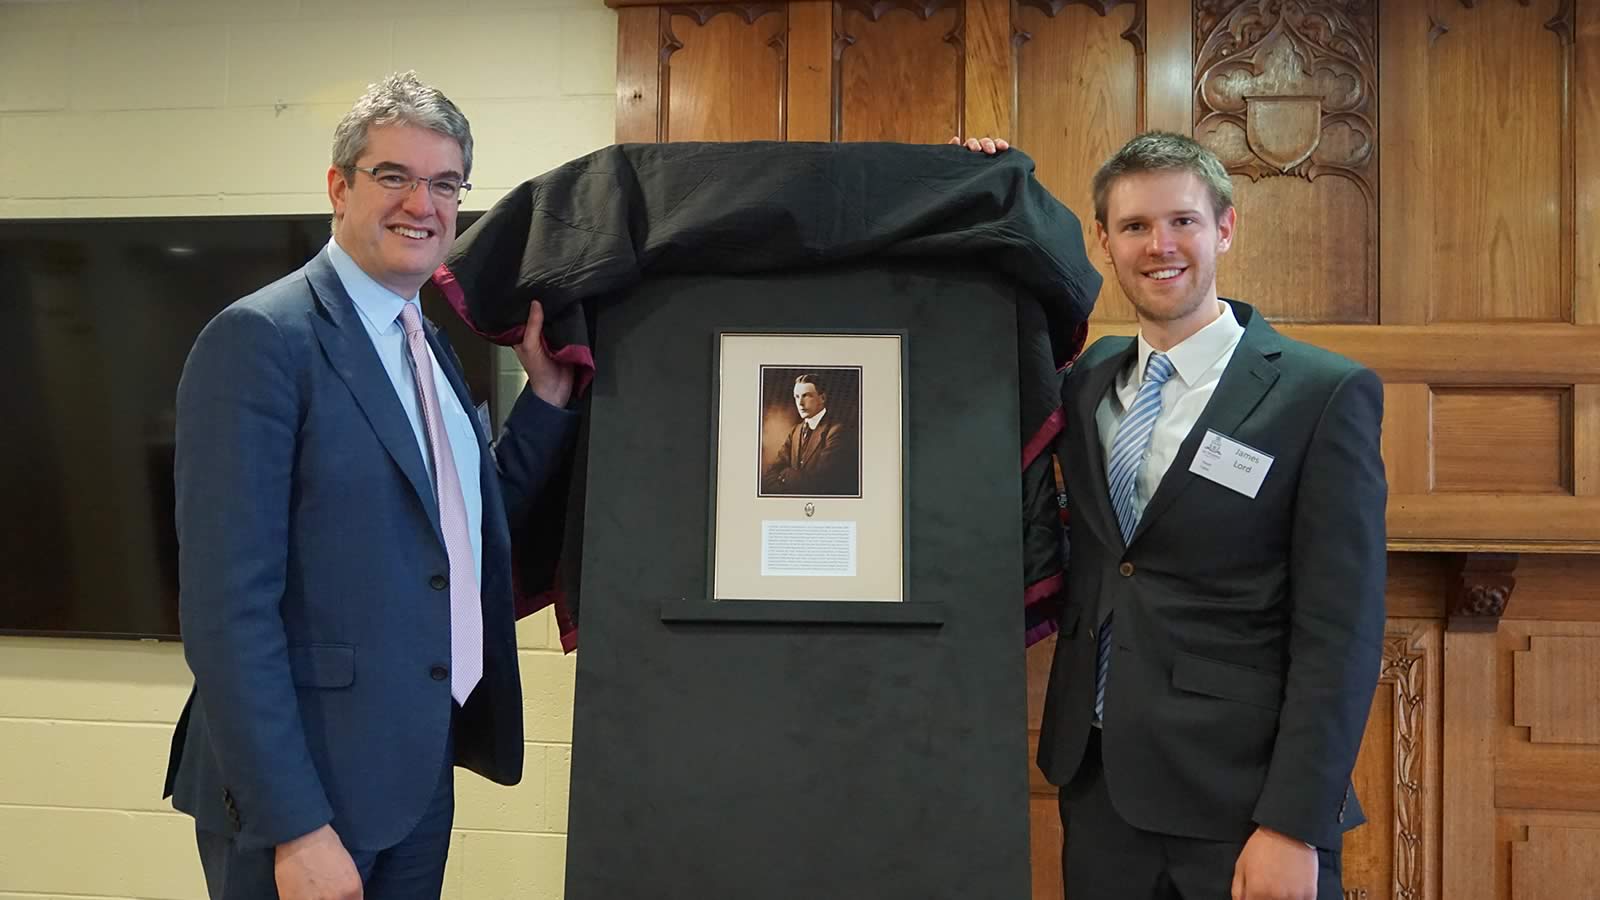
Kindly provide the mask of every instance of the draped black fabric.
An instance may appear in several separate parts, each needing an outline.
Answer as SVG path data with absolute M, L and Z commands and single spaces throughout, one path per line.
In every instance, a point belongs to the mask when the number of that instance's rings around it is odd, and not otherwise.
M 757 273 L 822 267 L 886 256 L 902 261 L 921 258 L 988 268 L 1012 280 L 1033 300 L 1018 302 L 1021 420 L 1030 633 L 1049 616 L 1046 604 L 1061 574 L 1060 535 L 1049 456 L 1060 428 L 1059 373 L 1079 351 L 1102 279 L 1086 258 L 1079 219 L 1035 181 L 1032 160 L 1015 149 L 991 157 L 955 147 L 870 143 L 761 143 L 618 144 L 573 161 L 515 187 L 458 239 L 434 280 L 470 327 L 499 344 L 518 342 L 531 300 L 539 299 L 546 310 L 545 338 L 556 357 L 579 366 L 581 391 L 597 363 L 589 349 L 592 302 L 617 297 L 652 275 Z M 569 648 L 575 643 L 577 534 L 565 520 L 584 478 L 581 458 L 564 502 L 553 502 L 525 527 L 517 573 L 523 613 L 554 601 Z

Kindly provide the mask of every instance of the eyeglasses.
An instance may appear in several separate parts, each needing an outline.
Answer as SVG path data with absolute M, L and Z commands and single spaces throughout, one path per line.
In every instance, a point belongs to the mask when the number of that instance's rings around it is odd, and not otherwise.
M 413 191 L 420 182 L 426 182 L 432 197 L 439 203 L 453 202 L 460 203 L 471 189 L 471 184 L 450 176 L 429 177 L 414 175 L 400 169 L 375 166 L 371 167 L 351 167 L 355 170 L 369 174 L 379 186 L 390 192 Z

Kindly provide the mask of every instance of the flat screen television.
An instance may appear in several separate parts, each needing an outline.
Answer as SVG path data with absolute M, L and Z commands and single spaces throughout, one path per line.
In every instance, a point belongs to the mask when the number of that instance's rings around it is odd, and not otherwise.
M 325 215 L 45 220 L 0 220 L 0 385 L 5 413 L 0 450 L 0 634 L 176 639 L 178 585 L 172 471 L 175 389 L 187 353 L 202 327 L 227 304 L 288 273 L 315 255 L 329 239 L 329 217 Z M 446 331 L 461 358 L 475 401 L 493 403 L 495 348 L 471 333 L 430 285 L 423 292 L 424 312 Z M 462 230 L 477 216 L 462 214 Z

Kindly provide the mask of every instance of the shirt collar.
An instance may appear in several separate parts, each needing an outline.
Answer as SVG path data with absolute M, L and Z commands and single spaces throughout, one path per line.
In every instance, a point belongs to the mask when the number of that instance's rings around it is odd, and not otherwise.
M 814 430 L 817 428 L 820 422 L 827 411 L 825 408 L 813 417 L 804 420 L 806 423 L 809 429 Z
M 361 268 L 351 256 L 340 247 L 336 239 L 330 238 L 327 249 L 335 271 L 357 310 L 378 333 L 387 333 L 392 327 L 399 327 L 396 323 L 405 302 L 418 302 L 419 292 L 410 298 L 402 298 L 377 282 Z
M 1188 387 L 1193 387 L 1241 338 L 1244 330 L 1233 313 L 1232 308 L 1219 299 L 1221 314 L 1210 323 L 1166 352 L 1166 356 L 1173 364 L 1176 373 Z M 1149 357 L 1154 351 L 1141 332 L 1137 338 L 1138 354 L 1135 383 L 1142 383 Z

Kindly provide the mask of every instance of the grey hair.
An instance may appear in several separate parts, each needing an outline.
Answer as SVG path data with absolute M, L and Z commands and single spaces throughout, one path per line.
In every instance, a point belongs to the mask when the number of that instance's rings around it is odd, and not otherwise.
M 1101 166 L 1093 178 L 1093 197 L 1096 221 L 1106 226 L 1107 202 L 1110 186 L 1121 176 L 1149 172 L 1188 172 L 1197 176 L 1208 188 L 1214 215 L 1219 219 L 1233 205 L 1233 184 L 1223 164 L 1212 152 L 1191 138 L 1171 132 L 1151 131 L 1138 135 L 1129 141 Z
M 473 141 L 468 120 L 458 107 L 438 89 L 422 82 L 413 70 L 391 75 L 371 86 L 335 127 L 331 165 L 345 173 L 347 179 L 352 176 L 357 161 L 367 148 L 369 127 L 406 124 L 428 129 L 456 141 L 462 150 L 464 171 L 463 178 L 470 177 L 473 159 Z

